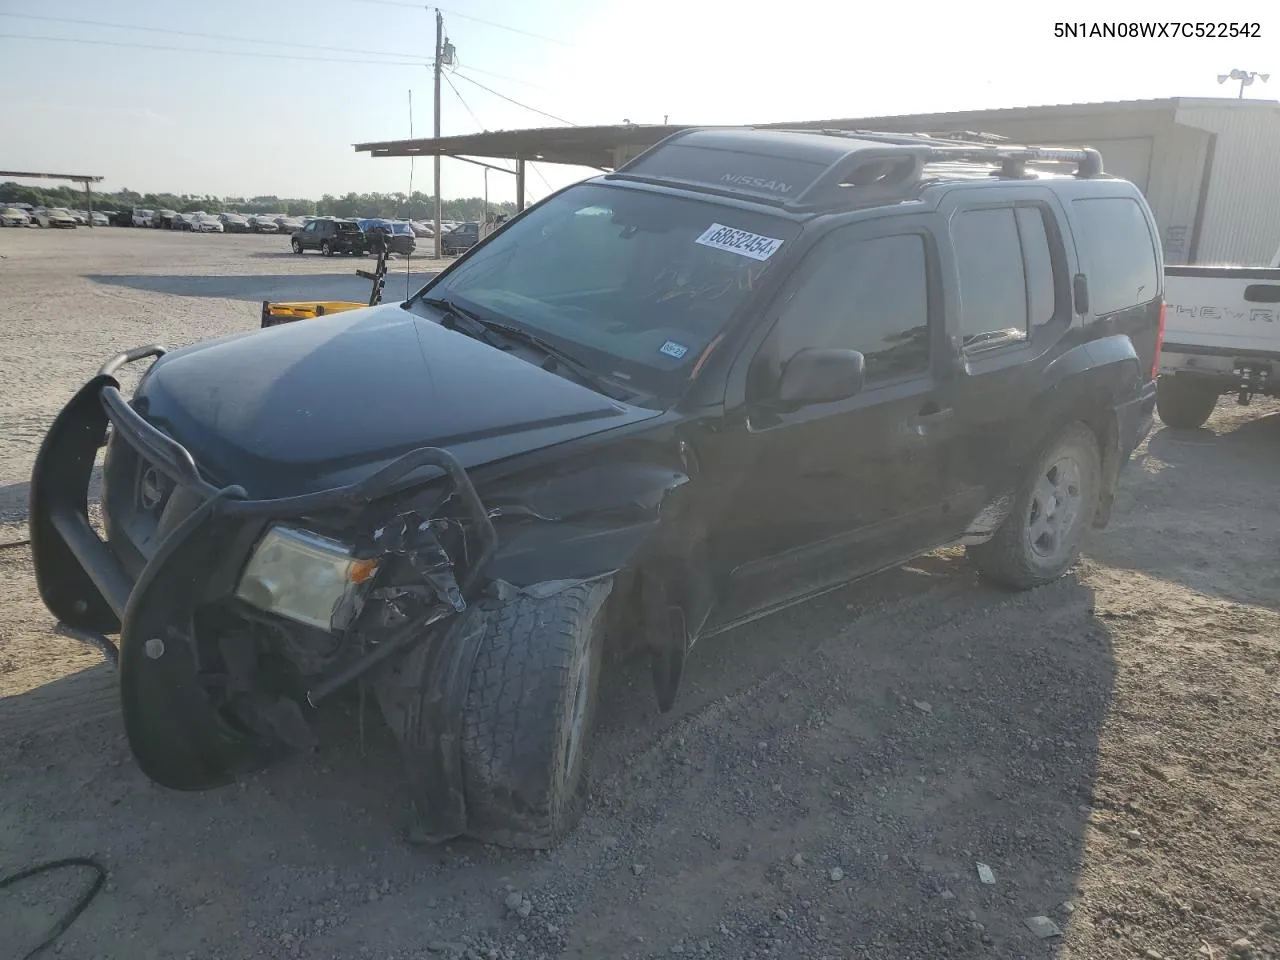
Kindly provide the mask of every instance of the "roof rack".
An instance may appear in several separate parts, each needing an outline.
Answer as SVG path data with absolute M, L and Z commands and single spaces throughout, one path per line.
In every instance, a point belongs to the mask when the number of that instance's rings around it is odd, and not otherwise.
M 960 139 L 974 134 L 907 134 L 845 129 L 735 128 L 690 128 L 668 137 L 610 174 L 609 178 L 680 186 L 704 193 L 740 197 L 798 212 L 835 207 L 882 205 L 914 198 L 925 180 L 926 164 L 994 166 L 993 177 L 1021 180 L 1035 175 L 1027 169 L 1030 164 L 1069 164 L 1078 178 L 1093 178 L 1103 175 L 1102 157 L 1096 149 L 1027 146 Z M 722 162 L 708 159 L 723 150 L 740 159 L 755 158 L 755 167 L 743 166 L 740 172 L 726 172 Z M 846 149 L 833 149 L 837 140 L 849 141 Z M 704 158 L 690 157 L 688 150 Z

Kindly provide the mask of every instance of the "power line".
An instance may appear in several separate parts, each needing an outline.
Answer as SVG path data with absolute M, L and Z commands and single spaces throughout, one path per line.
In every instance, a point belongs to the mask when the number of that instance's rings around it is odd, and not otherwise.
M 178 36 L 275 46 L 280 46 L 394 57 L 410 59 L 418 55 L 385 51 L 301 43 L 290 41 L 279 41 L 202 32 L 178 30 L 140 25 L 125 24 L 83 19 L 12 13 L 0 10 L 0 16 L 21 19 L 154 33 Z
M 577 126 L 577 124 L 515 100 L 488 87 L 469 77 L 459 70 L 455 70 L 454 75 L 501 99 L 527 110 L 569 126 Z
M 235 36 L 204 32 L 179 30 L 133 24 L 115 23 L 85 19 L 14 13 L 0 10 L 0 16 L 73 25 L 88 26 L 242 43 L 250 43 L 269 46 L 342 52 L 404 59 L 416 66 L 420 61 L 415 59 L 419 54 L 390 51 L 302 43 L 290 41 Z M 467 70 L 537 89 L 549 89 L 543 86 L 474 66 L 468 65 Z M 380 63 L 383 61 L 348 61 L 359 62 Z M 429 67 L 433 64 L 429 61 L 422 65 Z M 285 55 L 274 55 L 283 59 Z M 68 38 L 72 42 L 79 42 Z
M 454 10 L 438 6 L 434 8 L 444 14 L 472 21 L 528 37 L 565 46 L 573 46 L 565 40 L 511 26 Z M 430 9 L 431 5 L 409 2 L 405 0 L 354 0 L 354 2 L 361 2 L 385 6 L 422 10 Z
M 232 56 L 331 63 L 366 64 L 372 65 L 418 67 L 426 65 L 422 62 L 335 58 L 245 51 L 219 50 L 204 48 L 180 47 L 98 39 L 0 34 L 0 39 L 10 39 L 30 41 L 45 41 L 99 45 L 128 48 L 199 54 L 214 54 L 220 56 Z
M 487 129 L 467 103 L 449 77 L 448 72 L 442 72 L 443 77 L 457 97 L 459 101 L 475 121 L 482 131 L 487 131 Z

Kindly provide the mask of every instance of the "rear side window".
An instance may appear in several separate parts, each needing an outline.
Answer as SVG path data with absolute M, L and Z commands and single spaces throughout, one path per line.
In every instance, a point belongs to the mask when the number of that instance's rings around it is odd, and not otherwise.
M 1158 289 L 1158 269 L 1154 243 L 1147 220 L 1139 204 L 1130 197 L 1077 199 L 1072 202 L 1074 223 L 1080 254 L 1086 273 L 1092 310 L 1096 315 L 1103 315 L 1148 302 L 1155 297 Z
M 926 372 L 929 368 L 927 259 L 924 238 L 914 233 L 845 243 L 833 236 L 814 252 L 817 258 L 790 299 L 778 324 L 778 356 L 785 361 L 803 348 L 814 347 L 855 349 L 865 354 L 867 382 L 884 381 Z
M 957 265 L 961 297 L 960 332 L 963 344 L 974 348 L 1025 339 L 1035 328 L 1051 321 L 1056 314 L 1056 290 L 1053 259 L 1044 212 L 1038 205 L 961 211 L 953 221 L 951 231 Z
M 1023 260 L 1014 208 L 1005 208 L 961 211 L 953 221 L 951 232 L 958 270 L 961 299 L 961 317 L 960 332 L 964 346 L 976 345 L 1002 334 L 1013 338 L 1026 336 L 1028 312 Z

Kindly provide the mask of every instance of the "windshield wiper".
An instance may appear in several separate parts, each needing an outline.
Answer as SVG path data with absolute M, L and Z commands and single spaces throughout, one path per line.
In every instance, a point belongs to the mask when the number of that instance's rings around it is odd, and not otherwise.
M 508 339 L 536 349 L 559 365 L 568 369 L 579 379 L 599 392 L 615 400 L 624 400 L 631 396 L 631 391 L 598 373 L 585 363 L 567 352 L 536 335 L 520 327 L 484 318 L 459 307 L 456 303 L 446 298 L 424 297 L 422 302 L 470 323 L 480 339 L 491 345 L 502 347 L 483 335 L 488 331 L 493 331 Z
M 489 324 L 474 314 L 461 308 L 450 299 L 437 297 L 423 297 L 420 302 L 442 311 L 452 318 L 445 326 L 450 329 L 455 329 L 457 325 L 456 321 L 460 319 L 466 322 L 468 326 L 467 333 L 494 347 L 502 348 L 502 345 L 495 342 L 487 335 Z

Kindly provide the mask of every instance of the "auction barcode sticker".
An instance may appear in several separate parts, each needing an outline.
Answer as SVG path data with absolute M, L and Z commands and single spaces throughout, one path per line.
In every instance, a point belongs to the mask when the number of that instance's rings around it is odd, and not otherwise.
M 695 242 L 699 244 L 731 252 L 760 261 L 767 261 L 782 245 L 782 240 L 759 235 L 720 224 L 714 222 Z

